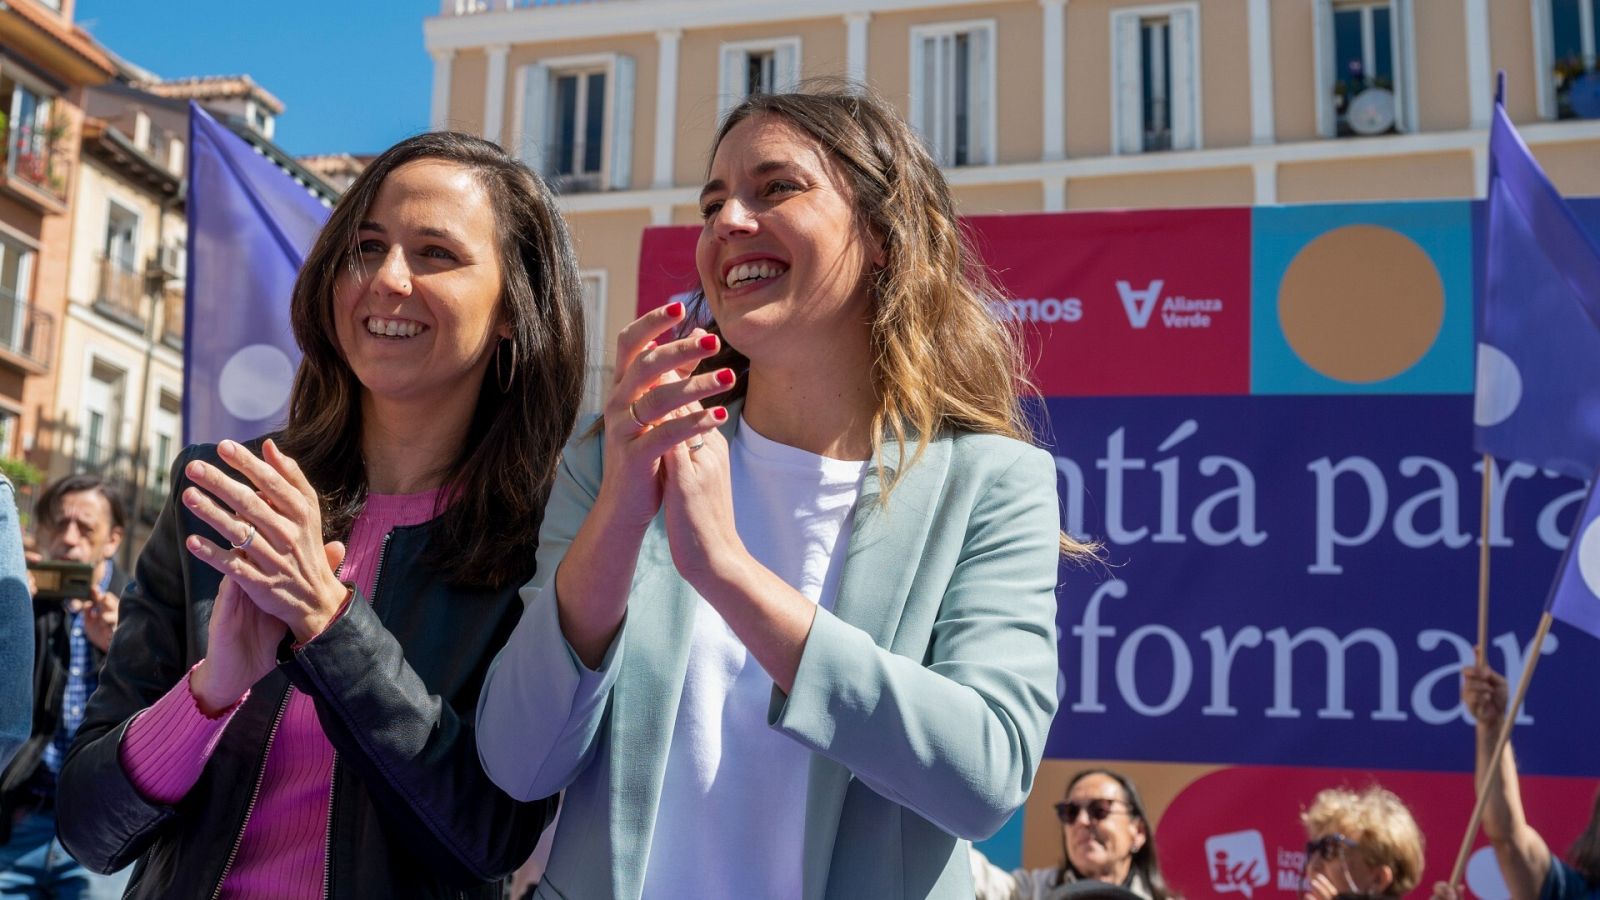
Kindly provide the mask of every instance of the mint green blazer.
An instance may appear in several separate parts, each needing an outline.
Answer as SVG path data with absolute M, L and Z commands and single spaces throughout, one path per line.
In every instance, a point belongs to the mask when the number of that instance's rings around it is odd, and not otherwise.
M 803 898 L 972 898 L 967 842 L 993 834 L 1025 800 L 1033 784 L 1057 702 L 1056 602 L 1059 514 L 1053 460 L 1045 450 L 991 435 L 961 435 L 933 440 L 883 504 L 875 471 L 865 480 L 833 610 L 818 609 L 790 695 L 773 688 L 768 724 L 811 750 L 804 830 L 804 882 L 794 893 Z M 643 538 L 624 625 L 597 671 L 586 668 L 562 638 L 552 576 L 597 493 L 602 476 L 601 437 L 577 438 L 567 449 L 543 520 L 536 577 L 523 591 L 525 615 L 489 671 L 476 715 L 480 758 L 490 776 L 511 795 L 528 800 L 566 790 L 551 860 L 536 896 L 572 900 L 640 898 L 699 595 L 675 571 L 660 515 Z M 724 430 L 731 436 L 739 420 L 736 408 Z

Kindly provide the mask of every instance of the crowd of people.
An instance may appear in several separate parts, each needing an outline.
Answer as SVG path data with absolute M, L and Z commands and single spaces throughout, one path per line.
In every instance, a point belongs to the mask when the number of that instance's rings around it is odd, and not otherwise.
M 117 496 L 94 476 L 73 476 L 44 489 L 35 505 L 41 553 L 93 568 L 84 596 L 49 600 L 28 585 L 14 503 L 0 501 L 0 750 L 16 756 L 4 774 L 0 897 L 123 895 L 136 898 L 495 897 L 561 811 L 536 898 L 1049 898 L 1086 895 L 1173 900 L 1138 786 L 1107 768 L 1078 773 L 1055 808 L 1062 829 L 1059 866 L 1003 872 L 969 848 L 1007 822 L 1033 789 L 1057 702 L 1056 594 L 1059 565 L 1096 553 L 1060 530 L 1052 457 L 1036 445 L 1020 401 L 1029 389 L 1016 335 L 987 306 L 993 290 L 963 237 L 942 172 L 889 104 L 850 84 L 750 97 L 725 117 L 710 146 L 694 301 L 654 308 L 622 330 L 601 419 L 579 424 L 586 345 L 573 243 L 544 182 L 493 143 L 451 132 L 417 135 L 382 153 L 351 186 L 308 254 L 290 303 L 302 359 L 281 431 L 186 449 L 172 465 L 172 494 L 131 574 L 111 563 L 126 528 Z M 1418 884 L 1423 839 L 1398 797 L 1376 789 L 1324 791 L 1307 806 L 1306 897 L 1401 896 Z M 1486 823 L 1516 900 L 1586 891 L 1600 838 L 1567 866 L 1525 826 L 1508 757 Z M 1483 734 L 1504 704 L 1503 680 L 1476 669 L 1463 682 Z

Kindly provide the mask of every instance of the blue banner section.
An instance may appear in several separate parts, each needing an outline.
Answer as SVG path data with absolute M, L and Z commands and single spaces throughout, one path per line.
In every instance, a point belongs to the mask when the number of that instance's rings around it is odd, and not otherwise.
M 1476 632 L 1477 564 L 1481 475 L 1472 446 L 1472 397 L 1428 395 L 1048 399 L 1065 525 L 1106 540 L 1106 565 L 1064 572 L 1059 618 L 1063 698 L 1046 756 L 1205 763 L 1314 765 L 1350 768 L 1471 770 L 1471 727 L 1459 700 L 1459 668 L 1471 661 Z M 1581 482 L 1523 464 L 1500 464 L 1494 488 L 1491 664 L 1515 681 L 1584 492 Z M 1600 683 L 1600 644 L 1558 622 L 1517 732 L 1517 755 L 1525 772 L 1588 775 L 1594 763 L 1572 748 L 1596 745 L 1600 719 L 1572 706 Z

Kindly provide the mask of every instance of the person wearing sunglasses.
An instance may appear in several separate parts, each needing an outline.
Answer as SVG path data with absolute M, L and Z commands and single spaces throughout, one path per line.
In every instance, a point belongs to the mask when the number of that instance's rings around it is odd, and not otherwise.
M 1099 882 L 1124 889 L 1142 900 L 1177 900 L 1160 873 L 1152 828 L 1145 818 L 1143 804 L 1132 781 L 1122 774 L 1104 769 L 1091 769 L 1077 773 L 1068 783 L 1064 799 L 1053 806 L 1062 828 L 1063 860 L 1059 867 L 1005 871 L 994 865 L 975 849 L 970 856 L 978 900 L 1057 900 L 1076 895 L 1084 882 Z
M 1410 811 L 1396 794 L 1375 785 L 1359 793 L 1343 788 L 1321 790 L 1300 817 L 1307 833 L 1306 860 L 1300 881 L 1303 900 L 1331 900 L 1338 895 L 1403 896 L 1418 884 L 1423 867 L 1423 837 Z

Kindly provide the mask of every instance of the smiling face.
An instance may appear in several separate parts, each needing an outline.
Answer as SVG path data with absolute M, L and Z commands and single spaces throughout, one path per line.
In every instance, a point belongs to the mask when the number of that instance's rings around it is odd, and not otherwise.
M 697 267 L 710 309 L 728 343 L 759 365 L 768 360 L 816 361 L 828 355 L 831 347 L 863 345 L 869 332 L 868 277 L 870 266 L 883 264 L 882 252 L 870 245 L 854 217 L 849 187 L 837 165 L 817 141 L 781 117 L 757 115 L 735 124 L 718 145 L 701 199 L 704 224 L 696 252 Z
M 1133 854 L 1143 847 L 1146 837 L 1144 822 L 1132 809 L 1120 784 L 1106 774 L 1094 773 L 1081 778 L 1070 786 L 1064 802 L 1080 810 L 1075 817 L 1062 823 L 1068 858 L 1080 876 L 1121 885 L 1127 878 Z M 1109 809 L 1109 814 L 1097 821 L 1090 812 L 1097 807 L 1103 811 Z
M 402 164 L 385 178 L 357 230 L 358 263 L 340 276 L 335 289 L 335 331 L 341 352 L 370 397 L 436 409 L 442 404 L 474 404 L 496 339 L 510 334 L 501 312 L 502 270 L 495 219 L 490 199 L 472 170 L 443 160 L 425 159 Z

